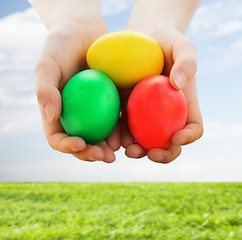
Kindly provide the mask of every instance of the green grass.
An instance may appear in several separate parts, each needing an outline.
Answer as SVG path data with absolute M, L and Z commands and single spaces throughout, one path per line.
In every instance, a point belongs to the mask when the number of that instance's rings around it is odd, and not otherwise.
M 23 240 L 34 239 L 38 240 L 45 239 L 88 239 L 92 240 L 111 239 L 117 240 L 128 239 L 133 240 L 154 239 L 169 240 L 216 239 L 220 240 L 235 239 L 242 239 L 241 196 L 242 183 L 0 183 L 0 239 L 19 239 Z

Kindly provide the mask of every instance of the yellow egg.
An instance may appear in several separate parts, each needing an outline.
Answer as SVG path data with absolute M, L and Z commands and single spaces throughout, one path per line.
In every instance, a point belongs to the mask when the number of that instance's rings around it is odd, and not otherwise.
M 145 77 L 153 75 L 161 74 L 164 64 L 164 57 L 161 49 L 158 43 L 144 34 L 132 31 L 120 31 L 107 34 L 98 39 L 92 44 L 88 50 L 86 58 L 87 58 L 87 63 L 90 68 L 98 70 L 109 76 L 113 81 L 117 87 L 124 88 L 131 88 Z

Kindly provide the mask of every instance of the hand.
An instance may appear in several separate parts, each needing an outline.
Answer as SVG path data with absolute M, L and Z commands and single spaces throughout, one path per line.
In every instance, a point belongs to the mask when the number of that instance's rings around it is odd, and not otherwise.
M 167 150 L 155 148 L 148 151 L 145 151 L 140 145 L 136 143 L 129 131 L 127 126 L 125 109 L 129 93 L 126 91 L 123 96 L 123 111 L 121 123 L 121 145 L 126 149 L 125 153 L 128 157 L 135 158 L 140 158 L 147 155 L 150 160 L 162 163 L 169 163 L 178 157 L 181 152 L 181 145 L 185 145 L 194 142 L 202 136 L 203 132 L 203 126 L 201 113 L 199 107 L 197 95 L 195 75 L 197 67 L 196 56 L 196 51 L 194 45 L 182 34 L 173 28 L 162 26 L 153 30 L 144 31 L 142 32 L 150 36 L 159 43 L 163 51 L 165 59 L 165 65 L 162 74 L 170 77 L 170 81 L 174 88 L 178 89 L 182 89 L 187 100 L 188 114 L 185 128 L 176 132 L 171 138 L 172 146 Z M 135 30 L 130 25 L 128 30 Z
M 36 81 L 36 90 L 43 123 L 44 132 L 50 146 L 56 150 L 65 153 L 69 153 L 82 160 L 91 161 L 100 160 L 109 163 L 113 162 L 115 159 L 114 151 L 120 148 L 119 124 L 107 139 L 100 142 L 95 145 L 86 144 L 84 140 L 79 137 L 69 137 L 65 132 L 59 120 L 61 113 L 61 92 L 66 84 L 71 78 L 73 76 L 80 71 L 86 69 L 86 52 L 91 43 L 99 37 L 108 32 L 102 17 L 91 21 L 83 23 L 74 19 L 65 25 L 51 30 L 46 40 L 35 69 Z

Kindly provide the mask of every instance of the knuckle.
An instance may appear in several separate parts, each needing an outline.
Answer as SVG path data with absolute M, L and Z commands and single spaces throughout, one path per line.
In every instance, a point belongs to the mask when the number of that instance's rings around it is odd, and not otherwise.
M 36 89 L 35 89 L 38 100 L 39 100 L 39 97 L 40 99 L 44 91 L 43 87 L 36 87 Z
M 47 60 L 41 59 L 39 59 L 35 67 L 35 76 L 36 80 L 35 89 L 37 96 L 43 92 L 43 85 L 45 78 L 45 76 L 48 76 L 51 72 L 50 64 Z
M 36 76 L 40 73 L 49 69 L 50 64 L 49 61 L 48 61 L 44 59 L 39 59 L 35 67 L 35 74 Z
M 189 64 L 190 67 L 197 68 L 197 59 L 195 55 L 193 54 L 188 54 L 184 56 L 183 57 L 183 62 L 187 64 Z
M 38 103 L 41 104 L 42 102 L 43 96 L 42 98 L 44 90 L 41 88 L 36 88 L 36 94 Z
M 189 79 L 196 73 L 197 69 L 197 60 L 196 49 L 194 45 L 191 41 L 186 38 L 181 38 L 183 39 L 179 40 L 175 43 L 174 50 L 174 59 L 177 60 L 178 68 L 180 68 L 184 70 L 187 74 Z
M 36 91 L 35 89 L 36 92 L 37 100 L 40 105 L 42 105 L 46 104 L 47 100 L 46 96 L 48 95 L 48 88 L 44 87 L 36 87 Z
M 186 52 L 189 53 L 185 56 L 187 56 L 186 58 L 190 61 L 195 63 L 196 65 L 196 56 L 197 54 L 195 45 L 189 40 L 188 39 L 184 40 L 181 44 L 183 45 L 179 47 L 183 47 L 181 48 L 186 49 Z
M 181 40 L 181 44 L 183 45 L 183 48 L 191 49 L 189 50 L 194 52 L 195 54 L 196 52 L 196 47 L 195 46 L 189 39 L 185 38 L 185 40 L 184 38 L 182 42 Z
M 183 48 L 187 49 L 191 49 L 189 50 L 196 52 L 196 49 L 194 44 L 188 39 L 184 37 L 182 38 L 181 38 L 175 42 L 174 48 L 177 49 Z

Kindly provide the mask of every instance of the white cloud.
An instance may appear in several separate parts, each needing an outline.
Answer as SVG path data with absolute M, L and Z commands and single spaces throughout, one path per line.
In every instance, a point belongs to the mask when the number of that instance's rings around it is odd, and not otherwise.
M 242 30 L 242 19 L 241 21 L 239 20 L 231 20 L 233 21 L 228 20 L 227 22 L 219 24 L 217 27 L 217 31 L 213 34 L 216 36 L 220 36 L 232 34 Z
M 23 106 L 21 107 L 36 106 L 37 104 L 36 95 L 33 94 L 29 95 L 26 96 L 26 95 L 19 97 L 17 94 L 11 93 L 9 89 L 0 88 L 0 106 L 7 107 L 14 107 L 12 106 L 18 107 Z
M 141 160 L 129 159 L 125 157 L 122 150 L 117 153 L 117 161 L 113 164 L 108 165 L 103 163 L 88 163 L 77 160 L 72 156 L 52 151 L 46 143 L 36 155 L 31 155 L 31 159 L 26 159 L 26 154 L 18 155 L 19 161 L 15 165 L 8 156 L 0 156 L 6 158 L 4 163 L 0 163 L 0 181 L 80 181 L 241 181 L 241 152 L 240 143 L 242 131 L 242 123 L 228 124 L 218 121 L 205 123 L 205 132 L 202 139 L 184 148 L 182 155 L 172 163 L 166 165 L 154 163 L 145 158 Z M 14 136 L 18 134 L 24 138 L 26 133 L 38 131 L 40 133 L 42 126 L 34 92 L 33 73 L 35 62 L 47 32 L 32 8 L 24 12 L 14 14 L 0 20 L 0 30 L 1 34 L 0 41 L 0 140 L 4 141 L 6 136 Z M 241 12 L 240 1 L 236 0 L 230 7 L 223 3 L 210 3 L 199 9 L 191 31 L 199 38 L 206 35 L 219 37 L 240 32 Z M 105 15 L 109 15 L 120 12 L 130 6 L 134 1 L 123 0 L 115 1 L 101 1 L 102 9 Z M 225 53 L 227 64 L 232 64 L 233 57 L 241 57 L 242 39 L 238 38 L 228 44 Z M 213 52 L 217 62 L 209 63 L 213 68 L 222 59 L 221 55 L 215 55 L 221 50 L 221 46 L 215 46 Z M 37 155 L 44 157 L 43 161 L 37 159 Z M 31 145 L 32 151 L 40 150 Z M 237 20 L 237 25 L 232 26 Z M 210 59 L 204 58 L 204 62 Z
M 240 0 L 217 1 L 204 1 L 198 9 L 191 23 L 188 33 L 188 37 L 198 46 L 198 53 L 199 69 L 200 73 L 219 73 L 229 71 L 236 66 L 240 67 L 242 63 L 241 53 L 242 54 L 241 42 L 242 40 L 242 5 Z
M 43 25 L 40 21 L 38 16 L 32 7 L 22 12 L 18 12 L 10 15 L 4 18 L 0 19 L 0 28 L 1 32 L 0 45 L 1 49 L 8 48 L 18 48 L 27 46 L 29 47 L 24 50 L 35 49 L 42 41 L 43 36 L 45 36 L 47 31 Z
M 29 132 L 40 130 L 41 126 L 40 115 L 37 109 L 37 102 L 34 87 L 34 68 L 36 60 L 47 33 L 43 25 L 34 10 L 31 8 L 23 12 L 18 12 L 1 19 L 0 20 L 0 30 L 1 34 L 0 41 L 0 134 L 1 138 L 10 135 L 12 136 Z
M 230 47 L 231 50 L 238 51 L 242 51 L 242 35 L 240 39 L 236 39 L 234 42 L 230 43 L 229 47 Z
M 242 181 L 239 169 L 242 165 L 233 159 L 228 160 L 225 156 L 218 156 L 213 158 L 213 160 L 204 158 L 203 153 L 196 157 L 191 155 L 191 150 L 186 149 L 182 156 L 173 162 L 167 165 L 152 162 L 146 158 L 140 160 L 134 159 L 126 159 L 121 149 L 118 153 L 118 157 L 117 161 L 111 164 L 107 164 L 100 162 L 91 163 L 78 160 L 71 156 L 58 153 L 50 157 L 52 158 L 37 162 L 30 160 L 12 165 L 0 165 L 0 173 L 5 173 L 5 177 L 0 178 L 1 181 L 94 181 L 113 182 L 120 181 L 124 182 L 131 181 L 211 181 Z
M 6 136 L 12 136 L 24 134 L 31 132 L 38 131 L 42 128 L 41 124 L 41 120 L 39 112 L 37 106 L 33 106 L 35 107 L 17 107 L 11 109 L 13 110 L 6 109 L 2 109 L 0 112 L 0 139 L 5 137 Z
M 204 44 L 200 49 L 198 49 L 200 59 L 199 59 L 199 67 L 198 71 L 201 73 L 216 73 L 221 74 L 221 72 L 227 72 L 232 70 L 230 69 L 236 67 L 240 68 L 242 64 L 242 33 L 237 37 L 230 40 L 221 39 L 221 40 L 216 42 L 212 40 L 212 39 L 208 37 L 209 43 Z M 239 77 L 240 71 L 237 72 L 231 72 L 231 74 L 236 74 L 236 79 L 233 80 L 236 81 L 241 82 Z
M 3 61 L 6 57 L 6 55 L 5 54 L 1 52 L 0 55 L 0 61 Z
M 114 15 L 119 13 L 125 10 L 134 4 L 135 1 L 133 0 L 114 0 L 116 1 L 110 0 L 99 0 L 101 10 L 104 15 Z
M 225 124 L 221 122 L 208 122 L 204 124 L 205 132 L 204 131 L 204 136 L 208 138 L 221 138 L 238 137 L 242 137 L 242 122 L 230 124 Z
M 234 1 L 212 1 L 208 3 L 202 5 L 197 11 L 190 26 L 189 33 L 193 36 L 198 38 L 211 37 L 222 37 L 228 35 L 234 34 L 238 32 L 242 31 L 242 6 L 240 0 Z
M 223 56 L 224 62 L 224 63 L 223 67 L 232 66 L 236 66 L 241 67 L 242 63 L 242 57 L 241 59 L 242 53 L 242 34 L 241 32 L 241 36 L 230 42 L 228 45 L 227 51 L 224 52 L 224 58 Z
M 41 46 L 46 36 L 47 32 L 34 10 L 31 8 L 23 12 L 18 12 L 1 19 L 0 20 L 0 30 L 1 34 L 0 43 L 0 71 L 8 70 L 25 69 L 33 69 Z

